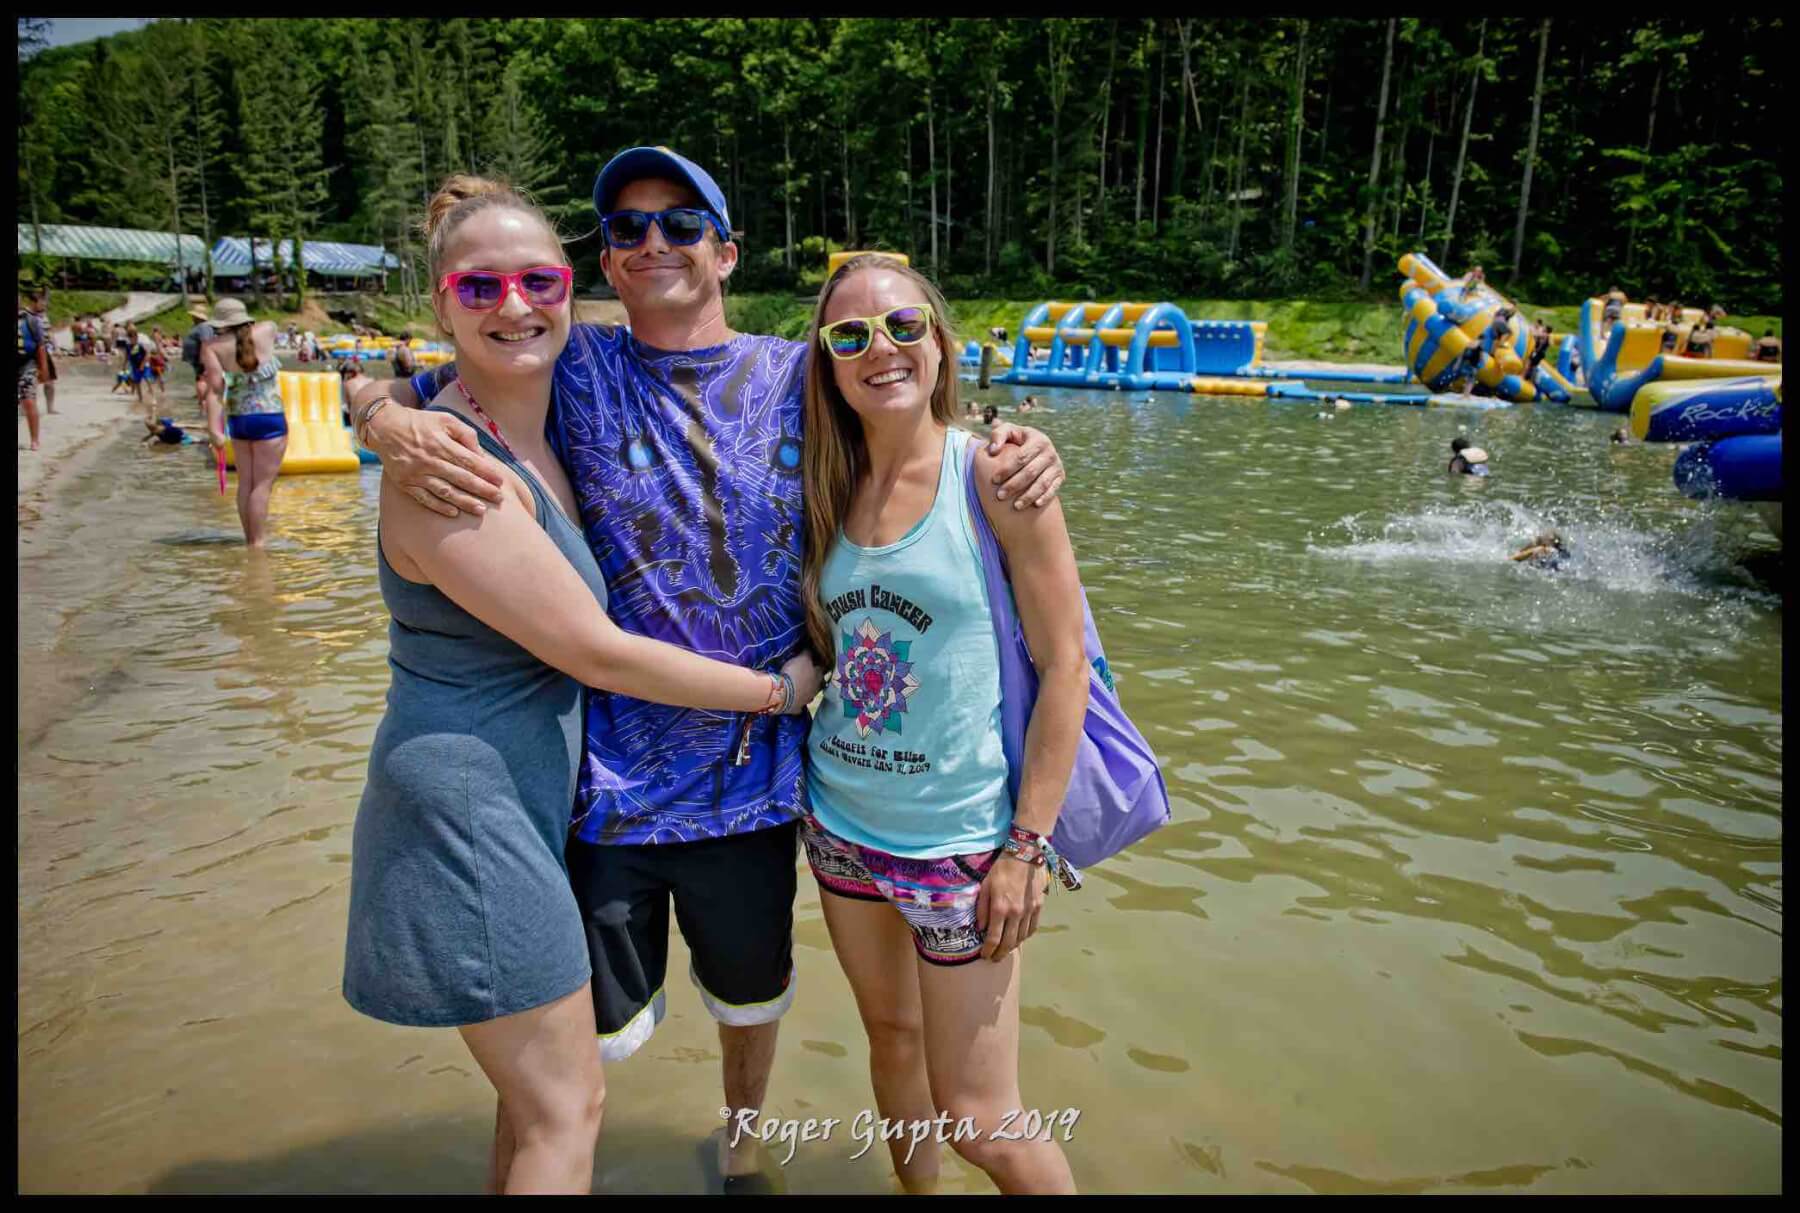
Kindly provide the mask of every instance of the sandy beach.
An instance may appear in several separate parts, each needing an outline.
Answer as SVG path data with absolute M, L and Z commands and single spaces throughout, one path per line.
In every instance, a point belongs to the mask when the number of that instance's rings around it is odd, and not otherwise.
M 98 458 L 110 437 L 126 430 L 142 432 L 141 413 L 132 395 L 110 393 L 117 366 L 67 355 L 57 359 L 56 413 L 45 413 L 41 386 L 39 391 L 40 450 L 29 450 L 29 433 L 22 408 L 17 414 L 17 502 L 21 545 L 29 543 L 29 529 L 51 502 L 57 482 Z M 204 432 L 193 393 L 193 375 L 185 367 L 171 368 L 166 403 L 158 407 L 157 414 L 173 416 L 185 429 L 192 421 L 195 433 Z

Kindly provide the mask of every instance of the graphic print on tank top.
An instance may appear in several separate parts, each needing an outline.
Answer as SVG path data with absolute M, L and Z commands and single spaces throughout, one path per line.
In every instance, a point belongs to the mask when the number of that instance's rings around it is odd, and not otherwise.
M 823 605 L 834 630 L 833 675 L 809 736 L 808 807 L 823 827 L 845 840 L 903 857 L 926 858 L 986 851 L 998 845 L 1012 814 L 1006 760 L 1000 738 L 998 650 L 961 474 L 967 433 L 951 429 L 946 434 L 937 490 L 927 514 L 899 541 L 878 547 L 859 547 L 840 534 L 820 572 Z
M 931 742 L 926 736 L 942 711 L 913 710 L 944 695 L 942 671 L 946 655 L 928 635 L 934 621 L 931 608 L 872 582 L 827 602 L 827 610 L 839 627 L 839 652 L 832 691 L 819 714 L 835 718 L 815 721 L 815 729 L 828 726 L 836 733 L 819 747 L 831 757 L 877 774 L 924 775 L 934 769 Z
M 855 720 L 859 735 L 866 739 L 871 732 L 903 734 L 903 718 L 909 699 L 921 685 L 910 660 L 911 640 L 895 641 L 892 631 L 882 631 L 871 618 L 865 617 L 853 632 L 845 632 L 840 639 L 844 654 L 835 672 L 843 691 L 843 715 Z

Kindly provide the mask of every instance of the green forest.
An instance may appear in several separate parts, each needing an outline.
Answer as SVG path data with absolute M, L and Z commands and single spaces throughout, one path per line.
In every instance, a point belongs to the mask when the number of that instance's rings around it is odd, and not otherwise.
M 558 219 L 583 282 L 599 276 L 590 190 L 599 165 L 627 145 L 665 143 L 706 165 L 726 190 L 744 258 L 734 291 L 801 292 L 822 279 L 827 249 L 876 247 L 905 251 L 957 297 L 1175 297 L 1357 299 L 1391 295 L 1398 254 L 1421 247 L 1454 273 L 1472 262 L 1522 297 L 1568 303 L 1618 282 L 1627 292 L 1762 313 L 1781 310 L 1781 18 L 1620 16 L 1614 11 L 1532 18 L 584 19 L 166 19 L 96 42 L 44 50 L 30 21 L 20 22 L 17 221 L 87 223 L 189 232 L 380 243 L 414 263 L 423 204 L 437 182 L 456 170 L 498 174 L 529 189 Z M 416 267 L 391 286 L 416 294 Z

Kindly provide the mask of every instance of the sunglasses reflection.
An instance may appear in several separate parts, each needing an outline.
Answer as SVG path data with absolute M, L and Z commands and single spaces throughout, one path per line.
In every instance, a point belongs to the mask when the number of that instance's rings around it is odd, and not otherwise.
M 897 347 L 916 345 L 931 333 L 933 314 L 929 304 L 897 306 L 878 316 L 845 318 L 825 326 L 821 331 L 821 340 L 831 354 L 840 359 L 857 358 L 869 348 L 877 325 Z
M 628 210 L 610 213 L 602 218 L 602 228 L 609 244 L 616 248 L 633 248 L 642 244 L 648 236 L 650 225 L 654 222 L 669 244 L 677 246 L 692 245 L 702 239 L 709 223 L 719 231 L 721 241 L 728 238 L 715 217 L 705 210 L 682 207 L 653 212 Z

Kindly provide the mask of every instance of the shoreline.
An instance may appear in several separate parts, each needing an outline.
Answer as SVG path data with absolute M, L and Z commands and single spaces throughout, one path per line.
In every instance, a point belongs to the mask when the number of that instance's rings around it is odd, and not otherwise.
M 106 440 L 142 426 L 134 397 L 110 393 L 116 368 L 66 355 L 58 360 L 57 413 L 45 413 L 41 385 L 39 390 L 40 450 L 29 451 L 29 433 L 22 408 L 18 413 L 16 504 L 21 538 L 42 518 L 61 487 L 95 464 L 110 444 Z M 177 376 L 169 383 L 166 403 L 158 407 L 159 415 L 175 415 L 180 425 L 185 415 L 196 415 L 191 374 Z

